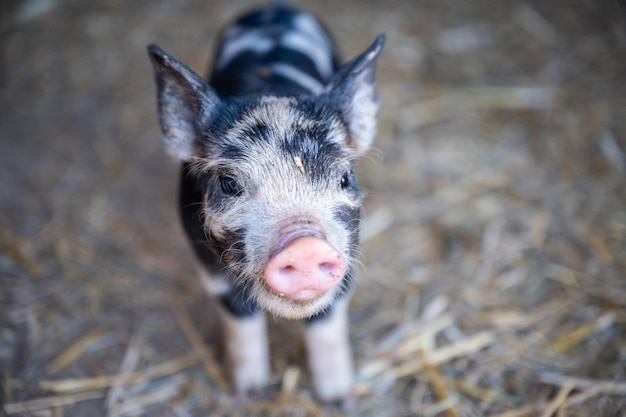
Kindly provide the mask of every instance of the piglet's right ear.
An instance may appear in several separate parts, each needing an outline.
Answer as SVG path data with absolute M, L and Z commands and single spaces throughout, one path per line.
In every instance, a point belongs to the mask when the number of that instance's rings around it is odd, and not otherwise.
M 149 45 L 148 52 L 154 68 L 157 88 L 159 114 L 166 151 L 172 156 L 183 161 L 187 161 L 198 155 L 198 142 L 200 135 L 198 128 L 198 121 L 203 119 L 217 108 L 220 102 L 219 98 L 214 90 L 199 76 L 186 66 L 169 55 L 156 45 Z
M 383 48 L 385 41 L 385 34 L 380 34 L 369 48 L 351 61 L 341 66 L 337 72 L 326 86 L 326 93 L 331 95 L 333 102 L 338 104 L 348 123 L 350 137 L 347 145 L 359 154 L 363 154 L 370 146 L 376 133 L 376 117 L 378 109 L 378 101 L 375 80 L 375 68 L 377 59 Z

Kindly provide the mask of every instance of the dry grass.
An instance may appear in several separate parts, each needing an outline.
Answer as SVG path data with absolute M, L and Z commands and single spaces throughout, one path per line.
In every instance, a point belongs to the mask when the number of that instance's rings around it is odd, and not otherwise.
M 538 2 L 442 1 L 433 2 L 303 2 L 326 20 L 348 56 L 356 54 L 383 30 L 389 37 L 379 70 L 382 111 L 376 152 L 360 166 L 361 181 L 369 190 L 363 234 L 363 267 L 350 313 L 357 371 L 358 416 L 618 416 L 626 411 L 626 11 L 619 1 Z M 156 117 L 151 71 L 144 47 L 153 41 L 203 73 L 218 28 L 250 2 L 96 2 L 27 0 L 4 2 L 1 7 L 0 172 L 0 374 L 4 414 L 20 416 L 247 416 L 323 416 L 329 414 L 312 399 L 297 323 L 271 323 L 273 382 L 267 399 L 237 405 L 229 394 L 215 310 L 194 279 L 191 255 L 178 227 L 174 204 L 177 169 L 162 153 Z

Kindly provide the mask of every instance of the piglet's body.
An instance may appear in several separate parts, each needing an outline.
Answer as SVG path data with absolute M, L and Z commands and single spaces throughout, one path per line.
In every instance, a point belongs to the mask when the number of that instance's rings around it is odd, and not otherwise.
M 180 207 L 183 225 L 202 267 L 201 273 L 206 289 L 220 300 L 234 385 L 239 395 L 264 387 L 270 376 L 264 312 L 281 317 L 306 320 L 306 340 L 313 383 L 320 400 L 346 402 L 351 398 L 352 371 L 347 322 L 347 304 L 352 283 L 362 196 L 352 170 L 353 161 L 368 149 L 375 135 L 377 104 L 374 80 L 375 61 L 384 44 L 381 36 L 361 55 L 340 67 L 332 40 L 312 14 L 276 5 L 244 15 L 223 31 L 221 42 L 214 59 L 214 66 L 208 82 L 156 46 L 149 46 L 158 88 L 159 114 L 167 152 L 182 162 Z

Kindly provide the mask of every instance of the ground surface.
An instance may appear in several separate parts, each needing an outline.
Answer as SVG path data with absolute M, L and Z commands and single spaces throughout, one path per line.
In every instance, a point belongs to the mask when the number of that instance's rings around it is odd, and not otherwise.
M 360 182 L 369 190 L 363 234 L 363 265 L 351 309 L 359 416 L 622 416 L 626 411 L 626 40 L 624 2 L 612 1 L 444 1 L 301 2 L 325 19 L 348 57 L 360 52 L 380 32 L 387 32 L 387 45 L 379 66 L 381 113 L 377 150 L 359 168 Z M 220 25 L 253 3 L 226 1 L 115 1 L 31 0 L 3 2 L 0 10 L 0 360 L 4 412 L 9 415 L 63 416 L 314 416 L 326 413 L 312 400 L 298 324 L 281 322 L 271 323 L 273 380 L 268 399 L 235 407 L 224 380 L 223 355 L 214 308 L 196 283 L 191 255 L 177 224 L 174 202 L 177 167 L 162 151 L 155 109 L 155 91 L 145 45 L 153 41 L 203 74 Z

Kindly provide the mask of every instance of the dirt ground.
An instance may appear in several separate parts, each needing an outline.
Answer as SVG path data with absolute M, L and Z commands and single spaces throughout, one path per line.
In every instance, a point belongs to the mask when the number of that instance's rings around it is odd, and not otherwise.
M 357 416 L 626 416 L 626 3 L 617 0 L 539 1 L 325 1 L 295 1 L 322 17 L 349 58 L 360 52 L 382 31 L 388 38 L 378 70 L 381 111 L 376 149 L 357 169 L 361 184 L 368 189 L 363 230 L 363 262 L 351 308 L 351 333 L 356 365 Z M 205 73 L 220 26 L 255 3 L 246 1 L 152 1 L 4 0 L 0 8 L 0 368 L 4 415 L 24 416 L 322 416 L 328 411 L 313 400 L 298 323 L 270 320 L 273 379 L 267 398 L 237 405 L 229 393 L 218 321 L 211 300 L 203 294 L 196 280 L 191 252 L 180 230 L 175 205 L 178 168 L 163 152 L 156 115 L 155 88 L 145 46 L 155 42 L 200 73 Z

